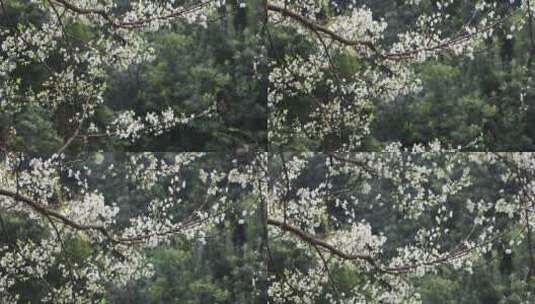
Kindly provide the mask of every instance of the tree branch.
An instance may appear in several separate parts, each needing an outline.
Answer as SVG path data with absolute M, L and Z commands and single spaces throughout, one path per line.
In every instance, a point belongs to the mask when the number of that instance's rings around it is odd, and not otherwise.
M 56 2 L 65 8 L 76 13 L 84 15 L 99 15 L 110 22 L 113 23 L 113 22 L 108 12 L 104 10 L 100 9 L 91 9 L 81 8 L 74 5 L 65 0 L 49 0 Z
M 171 12 L 168 15 L 154 16 L 136 20 L 119 22 L 113 19 L 108 11 L 100 9 L 92 9 L 82 8 L 74 5 L 65 0 L 48 0 L 56 2 L 61 5 L 65 8 L 73 12 L 83 15 L 99 15 L 108 21 L 111 25 L 115 27 L 130 28 L 140 27 L 147 23 L 157 20 L 162 20 L 171 19 L 192 12 L 201 8 L 209 4 L 212 0 L 207 1 L 198 3 L 187 7 L 184 7 L 179 10 Z
M 340 43 L 350 46 L 355 46 L 359 45 L 364 46 L 376 52 L 376 48 L 371 42 L 355 40 L 350 40 L 345 38 L 341 36 L 329 29 L 318 24 L 313 21 L 306 18 L 288 9 L 275 5 L 267 3 L 266 7 L 268 11 L 272 11 L 291 18 L 297 21 L 307 28 L 315 32 L 320 32 L 328 36 L 332 39 Z
M 60 221 L 61 222 L 66 225 L 79 230 L 95 230 L 100 231 L 108 237 L 110 237 L 108 232 L 104 226 L 98 225 L 86 225 L 78 223 L 68 218 L 64 215 L 57 212 L 49 209 L 43 206 L 39 203 L 29 198 L 18 193 L 3 189 L 0 189 L 0 195 L 10 197 L 27 205 L 39 213 L 50 217 Z
M 302 240 L 315 246 L 318 246 L 322 248 L 327 250 L 333 254 L 343 259 L 350 260 L 363 260 L 375 266 L 376 262 L 374 258 L 369 255 L 349 254 L 339 250 L 332 245 L 315 237 L 300 229 L 292 226 L 286 223 L 271 219 L 267 218 L 267 225 L 275 226 L 285 231 L 290 232 L 298 236 Z

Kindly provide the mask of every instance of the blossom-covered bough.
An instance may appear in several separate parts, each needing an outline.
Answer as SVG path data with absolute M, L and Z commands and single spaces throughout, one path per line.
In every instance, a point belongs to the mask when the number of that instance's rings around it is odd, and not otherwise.
M 42 301 L 52 303 L 94 303 L 101 300 L 110 286 L 123 286 L 129 281 L 149 277 L 154 273 L 146 255 L 151 248 L 173 244 L 180 241 L 207 241 L 215 227 L 252 224 L 264 222 L 261 210 L 267 188 L 265 181 L 266 157 L 263 153 L 247 155 L 226 156 L 208 153 L 157 154 L 153 153 L 121 154 L 91 154 L 84 158 L 68 158 L 60 154 L 43 158 L 21 153 L 9 153 L 2 155 L 0 166 L 0 234 L 2 241 L 0 252 L 0 302 L 14 303 L 20 300 L 17 291 L 28 282 L 42 282 L 46 291 Z M 127 187 L 127 201 L 112 197 L 104 190 L 110 182 L 114 189 Z M 25 225 L 36 227 L 40 233 L 24 235 Z M 81 258 L 74 247 L 88 248 Z M 258 276 L 262 276 L 262 268 L 258 266 Z
M 270 269 L 271 284 L 268 292 L 272 303 L 316 303 L 324 301 L 331 303 L 417 303 L 421 300 L 415 283 L 429 274 L 435 274 L 447 267 L 470 273 L 484 262 L 483 256 L 489 256 L 496 250 L 506 256 L 520 246 L 528 247 L 528 265 L 521 275 L 527 284 L 535 275 L 532 231 L 535 227 L 535 156 L 530 153 L 454 153 L 431 151 L 402 151 L 397 149 L 383 153 L 282 153 L 273 157 L 268 212 L 268 222 L 270 245 L 269 251 L 270 259 L 278 261 L 277 267 Z M 526 287 L 523 303 L 531 303 L 534 299 Z M 480 189 L 494 189 L 491 193 Z
M 153 112 L 141 114 L 125 108 L 104 125 L 95 121 L 95 112 L 107 101 L 104 96 L 108 85 L 109 71 L 123 71 L 134 65 L 152 61 L 156 53 L 148 41 L 149 33 L 172 28 L 175 23 L 184 22 L 204 27 L 213 19 L 218 19 L 218 11 L 226 3 L 219 1 L 206 0 L 182 1 L 123 1 L 49 0 L 37 1 L 25 0 L 21 1 L 3 0 L 0 7 L 0 114 L 7 114 L 9 134 L 17 134 L 14 126 L 18 113 L 32 106 L 46 112 L 50 117 L 63 113 L 66 127 L 61 130 L 66 135 L 65 144 L 69 144 L 75 139 L 108 136 L 134 141 L 143 135 L 158 135 L 177 126 L 187 124 L 199 118 L 212 119 L 217 115 L 215 96 L 213 103 L 199 105 L 194 109 L 189 108 L 179 109 L 176 105 Z M 11 138 L 4 139 L 9 147 Z M 242 3 L 239 9 L 246 9 Z
M 445 152 L 442 147 L 435 145 L 429 149 L 401 150 L 399 146 L 391 146 L 388 151 L 380 153 L 266 153 L 226 155 L 219 153 L 92 153 L 74 158 L 62 155 L 43 157 L 21 153 L 3 154 L 0 169 L 0 285 L 3 302 L 16 302 L 19 288 L 30 282 L 43 282 L 46 292 L 42 301 L 56 303 L 91 303 L 102 298 L 110 286 L 121 286 L 133 280 L 152 277 L 153 272 L 147 257 L 151 249 L 181 242 L 210 241 L 210 234 L 229 225 L 258 225 L 263 246 L 259 250 L 258 276 L 264 276 L 266 264 L 270 275 L 269 298 L 272 303 L 314 303 L 324 300 L 334 303 L 419 303 L 416 281 L 447 266 L 469 273 L 481 265 L 482 257 L 498 250 L 508 255 L 521 246 L 528 247 L 528 263 L 522 275 L 529 282 L 535 275 L 535 257 L 532 251 L 535 203 L 535 156 L 531 153 L 469 153 Z M 526 293 L 526 302 L 534 300 Z
M 289 148 L 322 151 L 354 151 L 363 150 L 364 141 L 370 133 L 370 126 L 374 118 L 376 105 L 419 90 L 421 82 L 414 68 L 420 63 L 448 56 L 460 56 L 473 57 L 485 40 L 489 41 L 497 31 L 505 31 L 511 39 L 516 32 L 525 29 L 531 33 L 535 2 L 527 0 L 503 1 L 457 1 L 453 0 L 429 1 L 423 0 L 385 1 L 375 5 L 373 1 L 319 1 L 313 0 L 283 1 L 267 1 L 270 30 L 266 38 L 270 53 L 270 83 L 268 99 L 269 117 L 269 140 L 272 146 L 283 151 Z

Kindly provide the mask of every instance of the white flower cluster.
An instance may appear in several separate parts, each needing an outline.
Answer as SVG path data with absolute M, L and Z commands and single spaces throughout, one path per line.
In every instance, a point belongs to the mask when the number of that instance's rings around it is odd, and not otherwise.
M 139 139 L 142 135 L 157 136 L 162 134 L 166 131 L 174 128 L 180 125 L 186 125 L 193 121 L 202 117 L 209 118 L 216 114 L 215 107 L 213 106 L 200 113 L 196 114 L 191 114 L 181 113 L 177 115 L 174 110 L 170 107 L 164 110 L 159 114 L 152 112 L 147 113 L 144 117 L 136 117 L 136 113 L 131 110 L 122 112 L 113 120 L 112 120 L 107 128 L 106 133 L 111 136 L 115 136 L 121 139 L 126 139 L 133 141 Z
M 356 8 L 350 11 L 350 16 L 342 15 L 335 19 L 332 24 L 330 24 L 329 29 L 336 33 L 341 33 L 346 40 L 363 42 L 359 45 L 363 52 L 367 52 L 372 51 L 367 47 L 362 45 L 362 43 L 372 43 L 374 44 L 383 39 L 382 33 L 384 32 L 388 24 L 383 20 L 375 21 L 373 17 L 372 12 L 369 8 L 363 7 L 361 8 Z
M 373 256 L 377 255 L 382 249 L 386 241 L 386 237 L 383 236 L 373 235 L 370 223 L 360 222 L 350 226 L 350 230 L 340 230 L 333 238 L 331 242 L 337 248 L 344 248 L 345 252 L 351 255 L 367 254 Z
M 65 212 L 65 215 L 71 219 L 81 224 L 88 225 L 97 224 L 95 225 L 108 226 L 115 223 L 115 215 L 117 215 L 120 209 L 116 206 L 110 206 L 105 204 L 103 195 L 99 193 L 86 193 L 80 201 L 71 201 L 66 203 L 68 208 Z

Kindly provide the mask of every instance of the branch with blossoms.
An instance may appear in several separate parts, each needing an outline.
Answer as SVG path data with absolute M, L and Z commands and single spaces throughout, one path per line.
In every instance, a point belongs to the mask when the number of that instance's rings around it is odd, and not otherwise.
M 128 3 L 128 5 L 119 7 L 117 1 L 109 0 L 92 3 L 74 0 L 44 0 L 24 4 L 41 14 L 44 18 L 31 18 L 26 22 L 13 25 L 14 20 L 6 19 L 0 31 L 0 110 L 9 115 L 8 128 L 13 131 L 8 136 L 15 134 L 16 116 L 25 111 L 29 105 L 36 106 L 55 117 L 60 113 L 65 113 L 64 124 L 61 129 L 65 134 L 63 145 L 56 150 L 60 153 L 66 151 L 77 138 L 107 137 L 112 136 L 121 139 L 134 140 L 142 135 L 157 136 L 178 126 L 188 124 L 199 118 L 215 118 L 215 105 L 199 111 L 188 110 L 178 112 L 172 108 L 164 109 L 159 113 L 150 112 L 144 117 L 140 117 L 130 109 L 123 109 L 109 125 L 97 126 L 98 118 L 96 113 L 110 101 L 104 100 L 107 91 L 110 71 L 123 72 L 132 67 L 154 60 L 155 52 L 148 41 L 150 33 L 171 28 L 175 23 L 190 23 L 205 28 L 212 19 L 220 17 L 219 7 L 226 4 L 216 1 L 157 1 L 147 0 Z M 46 71 L 37 85 L 27 86 L 29 74 L 19 73 L 32 66 L 43 67 Z M 74 24 L 93 34 L 87 37 L 78 36 L 70 29 Z M 17 12 L 16 8 L 7 3 L 2 10 Z M 9 147 L 11 138 L 6 140 Z
M 196 120 L 203 118 L 211 118 L 217 115 L 215 104 L 207 109 L 197 114 L 187 114 L 183 113 L 176 115 L 173 109 L 169 108 L 163 111 L 158 115 L 155 113 L 149 113 L 144 117 L 135 118 L 135 113 L 132 111 L 128 111 L 120 113 L 117 118 L 112 121 L 107 128 L 106 133 L 109 136 L 113 136 L 122 139 L 127 139 L 133 141 L 140 138 L 143 135 L 158 136 L 169 130 L 181 125 L 187 125 Z
M 123 12 L 118 14 L 113 2 L 109 1 L 99 4 L 100 8 L 95 8 L 82 3 L 78 5 L 75 1 L 59 0 L 51 0 L 50 3 L 55 3 L 71 13 L 75 15 L 93 15 L 101 17 L 114 27 L 119 28 L 138 28 L 153 25 L 151 24 L 160 23 L 174 19 L 181 18 L 193 20 L 202 16 L 206 17 L 207 13 L 206 9 L 217 7 L 220 5 L 215 1 L 210 0 L 187 3 L 181 5 L 170 1 L 166 3 L 155 3 L 152 1 L 144 1 L 133 6 L 135 12 L 131 11 Z
M 267 224 L 273 226 L 277 227 L 282 230 L 289 232 L 295 235 L 304 241 L 311 244 L 311 245 L 318 246 L 343 259 L 348 260 L 363 260 L 367 261 L 371 264 L 375 264 L 374 258 L 368 255 L 358 255 L 348 254 L 344 252 L 339 250 L 332 245 L 301 230 L 286 223 L 272 219 L 268 219 Z
M 111 166 L 103 162 L 114 157 L 111 153 L 106 154 L 92 153 L 83 158 L 71 159 L 63 155 L 54 155 L 48 158 L 37 158 L 21 153 L 6 153 L 0 163 L 0 207 L 2 219 L 20 216 L 42 228 L 44 234 L 31 240 L 21 237 L 16 244 L 6 243 L 0 250 L 0 265 L 4 265 L 0 274 L 0 283 L 11 299 L 17 299 L 16 284 L 22 284 L 28 280 L 45 280 L 49 274 L 58 271 L 62 280 L 50 287 L 44 302 L 69 303 L 76 299 L 89 301 L 102 296 L 110 284 L 121 286 L 131 281 L 152 276 L 152 270 L 145 252 L 153 248 L 181 241 L 196 241 L 203 242 L 219 229 L 227 229 L 225 223 L 236 225 L 245 225 L 255 220 L 258 205 L 250 201 L 253 197 L 259 199 L 266 187 L 261 180 L 263 175 L 261 166 L 265 160 L 264 154 L 237 156 L 237 160 L 217 158 L 218 154 L 202 153 L 159 154 L 151 153 L 117 154 Z M 98 190 L 104 182 L 131 183 L 132 200 L 141 195 L 144 201 L 135 203 L 112 203 L 112 198 Z M 74 239 L 88 244 L 92 249 L 84 263 L 70 264 L 70 254 L 63 244 Z M 130 213 L 128 204 L 140 204 Z M 195 189 L 200 186 L 207 190 L 200 194 Z M 83 274 L 88 272 L 95 274 L 88 279 Z
M 289 9 L 273 4 L 267 3 L 266 7 L 268 11 L 276 12 L 293 19 L 300 23 L 305 27 L 313 31 L 319 32 L 326 35 L 331 39 L 343 44 L 351 46 L 354 45 L 359 45 L 366 46 L 375 52 L 375 47 L 372 43 L 364 41 L 354 40 L 349 40 L 329 29 L 297 13 L 296 13 Z
M 496 248 L 508 248 L 505 254 L 511 254 L 513 244 L 525 243 L 530 246 L 534 215 L 532 211 L 533 198 L 526 195 L 532 185 L 535 156 L 530 153 L 464 153 L 397 151 L 391 150 L 386 153 L 328 153 L 310 154 L 286 153 L 274 160 L 271 201 L 268 224 L 271 230 L 272 248 L 292 248 L 308 257 L 309 263 L 293 265 L 291 259 L 284 263 L 286 268 L 273 273 L 269 292 L 276 303 L 285 303 L 289 298 L 296 303 L 305 303 L 327 298 L 336 303 L 359 301 L 388 301 L 398 303 L 418 303 L 417 293 L 412 283 L 427 274 L 435 273 L 446 266 L 470 273 L 482 260 L 483 256 Z M 354 273 L 354 277 L 370 279 L 355 281 L 354 285 L 338 284 L 337 271 Z M 477 188 L 492 182 L 493 192 L 478 196 Z M 393 232 L 402 233 L 403 238 L 398 240 Z M 461 232 L 459 227 L 470 227 Z
M 397 22 L 392 13 L 387 19 L 366 6 L 352 1 L 343 4 L 335 1 L 268 1 L 266 6 L 270 27 L 270 44 L 280 46 L 272 51 L 268 104 L 270 115 L 270 141 L 276 149 L 285 150 L 295 145 L 305 145 L 310 151 L 362 151 L 364 142 L 369 137 L 377 106 L 420 91 L 422 84 L 415 65 L 449 56 L 461 56 L 473 58 L 484 41 L 488 41 L 499 30 L 510 31 L 510 37 L 526 26 L 533 13 L 528 2 L 499 4 L 483 1 L 468 3 L 461 1 L 404 1 L 390 6 L 392 10 L 403 11 L 407 9 L 419 11 L 415 18 L 403 28 L 392 28 L 389 24 Z M 468 11 L 473 12 L 467 20 L 459 22 L 456 14 L 463 15 Z M 277 42 L 279 34 L 282 40 L 287 35 L 293 35 L 297 39 Z M 300 103 L 306 108 L 296 112 L 292 105 Z M 339 65 L 338 60 L 345 63 L 353 61 L 354 65 Z M 299 45 L 292 45 L 294 41 L 299 41 Z

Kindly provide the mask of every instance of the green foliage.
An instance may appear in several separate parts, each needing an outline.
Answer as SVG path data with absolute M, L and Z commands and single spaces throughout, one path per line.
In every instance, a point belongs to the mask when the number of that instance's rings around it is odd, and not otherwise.
M 393 103 L 380 106 L 379 114 L 373 126 L 372 136 L 382 142 L 399 141 L 408 146 L 437 139 L 455 146 L 460 145 L 467 150 L 514 151 L 530 151 L 535 149 L 535 140 L 532 116 L 535 110 L 532 72 L 529 66 L 530 61 L 528 39 L 523 33 L 510 41 L 503 33 L 486 43 L 484 52 L 478 53 L 474 59 L 462 59 L 445 56 L 437 62 L 429 62 L 416 68 L 421 78 L 423 87 L 420 93 L 399 98 Z
M 186 253 L 170 249 L 165 249 L 157 252 L 154 256 L 155 264 L 158 277 L 147 289 L 148 296 L 151 303 L 202 303 L 207 301 L 211 303 L 220 303 L 228 298 L 228 294 L 224 290 L 220 290 L 205 278 L 196 276 L 188 266 L 191 262 L 191 255 Z
M 24 111 L 11 118 L 14 120 L 14 126 L 17 131 L 17 136 L 12 137 L 11 145 L 17 150 L 32 151 L 41 151 L 44 153 L 52 153 L 62 144 L 63 140 L 56 129 L 53 121 L 46 117 L 46 113 L 37 107 L 27 107 Z M 38 134 L 41 136 L 34 136 L 34 134 Z
M 459 304 L 463 303 L 486 304 L 513 304 L 528 303 L 533 300 L 533 291 L 535 287 L 535 281 L 524 276 L 526 268 L 526 249 L 517 247 L 513 249 L 513 254 L 509 255 L 504 252 L 494 251 L 486 258 L 482 258 L 476 265 L 473 274 L 463 271 L 456 271 L 449 269 L 444 269 L 436 275 L 431 275 L 422 279 L 418 291 L 422 296 L 423 303 L 436 303 Z M 504 264 L 509 262 L 510 266 L 505 268 Z

